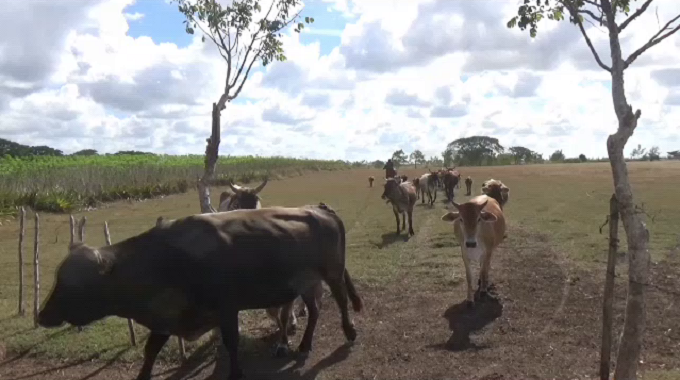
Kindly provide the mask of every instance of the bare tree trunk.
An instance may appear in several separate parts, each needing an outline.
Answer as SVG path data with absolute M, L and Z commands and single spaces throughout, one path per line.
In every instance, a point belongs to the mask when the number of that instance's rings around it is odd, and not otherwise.
M 613 298 L 615 277 L 615 273 L 616 257 L 618 249 L 618 237 L 619 217 L 618 202 L 614 193 L 610 200 L 610 212 L 608 221 L 609 225 L 609 248 L 603 301 L 602 342 L 600 361 L 600 380 L 609 380 L 611 365 L 611 347 Z
M 221 130 L 220 125 L 220 109 L 216 103 L 213 103 L 212 118 L 212 130 L 210 138 L 207 139 L 207 143 L 204 162 L 204 173 L 198 182 L 198 193 L 201 210 L 201 213 L 204 213 L 217 212 L 211 205 L 209 185 L 214 176 L 218 156 L 220 140 L 220 134 Z
M 634 113 L 626 98 L 624 84 L 624 66 L 619 39 L 619 31 L 615 21 L 615 13 L 609 0 L 601 0 L 602 10 L 607 17 L 607 25 L 609 32 L 611 57 L 612 95 L 615 110 L 619 124 L 617 132 L 609 136 L 607 144 L 616 196 L 618 202 L 621 219 L 626 233 L 629 259 L 629 281 L 624 326 L 618 350 L 614 378 L 618 380 L 637 380 L 637 371 L 643 336 L 645 329 L 645 285 L 648 279 L 650 256 L 648 249 L 649 233 L 644 223 L 635 209 L 633 195 L 623 151 L 628 140 L 633 134 L 641 113 L 639 109 Z

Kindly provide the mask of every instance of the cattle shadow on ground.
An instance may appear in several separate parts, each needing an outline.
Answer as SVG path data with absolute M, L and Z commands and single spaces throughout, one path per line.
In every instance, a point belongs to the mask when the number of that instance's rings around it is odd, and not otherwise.
M 452 306 L 446 310 L 443 316 L 448 322 L 452 334 L 446 343 L 429 346 L 433 348 L 451 351 L 461 351 L 469 349 L 483 349 L 487 347 L 474 344 L 469 337 L 473 333 L 480 330 L 501 316 L 503 312 L 503 307 L 497 297 L 485 297 L 476 301 L 473 308 L 469 308 L 465 300 Z
M 68 327 L 54 332 L 47 335 L 42 339 L 21 351 L 15 354 L 10 358 L 4 361 L 0 362 L 0 367 L 4 367 L 21 359 L 27 356 L 34 349 L 40 345 L 50 340 L 58 337 L 65 334 L 75 329 L 74 325 Z
M 381 242 L 377 243 L 371 243 L 380 249 L 381 249 L 391 245 L 399 241 L 408 242 L 409 238 L 409 234 L 404 234 L 404 232 L 397 234 L 394 232 L 386 233 L 381 235 Z
M 46 377 L 46 375 L 59 372 L 72 367 L 76 367 L 82 364 L 95 360 L 107 351 L 122 347 L 124 347 L 116 352 L 113 356 L 94 371 L 78 379 L 81 380 L 86 380 L 96 376 L 113 364 L 124 354 L 132 348 L 126 344 L 115 346 L 103 351 L 94 353 L 88 357 L 75 361 L 68 362 L 62 365 L 54 367 L 44 370 L 7 379 L 8 380 L 20 380 L 33 378 L 42 379 Z

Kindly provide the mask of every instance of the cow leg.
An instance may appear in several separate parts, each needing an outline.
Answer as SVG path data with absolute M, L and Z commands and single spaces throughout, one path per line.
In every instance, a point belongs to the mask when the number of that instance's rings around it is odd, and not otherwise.
M 483 298 L 488 296 L 489 280 L 489 276 L 490 266 L 492 251 L 487 250 L 483 259 L 480 271 L 480 297 Z
M 222 340 L 229 355 L 229 373 L 228 380 L 238 380 L 244 377 L 238 361 L 238 347 L 239 343 L 238 320 L 238 310 L 226 310 L 221 313 L 221 320 L 220 327 L 222 335 Z
M 144 352 L 144 361 L 141 369 L 136 379 L 137 380 L 150 380 L 153 366 L 158 354 L 168 340 L 170 335 L 151 332 L 145 345 Z
M 401 231 L 400 230 L 400 223 L 399 214 L 397 210 L 393 208 L 393 211 L 396 219 L 397 235 L 399 235 Z
M 274 347 L 274 355 L 277 357 L 284 357 L 288 355 L 290 351 L 290 342 L 288 339 L 288 328 L 290 317 L 292 313 L 293 305 L 294 301 L 284 304 L 281 308 L 280 316 L 282 329 L 279 332 L 279 341 Z
M 470 261 L 468 257 L 467 253 L 463 247 L 461 247 L 466 274 L 467 292 L 467 297 L 466 302 L 468 307 L 471 308 L 474 306 L 474 293 L 472 285 L 473 280 L 472 277 L 472 272 L 470 266 Z
M 295 300 L 291 302 L 291 305 L 289 313 L 289 322 L 290 322 L 288 326 L 288 335 L 295 335 L 297 328 L 298 323 L 297 318 L 294 312 L 295 308 L 296 301 Z
M 315 289 L 302 295 L 302 299 L 307 308 L 308 312 L 307 326 L 297 351 L 303 356 L 306 357 L 312 350 L 312 342 L 319 315 L 319 309 L 320 305 L 317 301 L 317 290 L 315 285 Z M 318 286 L 322 286 L 320 282 Z
M 344 281 L 344 275 L 338 280 L 327 282 L 335 299 L 341 313 L 341 320 L 343 331 L 348 341 L 353 342 L 356 338 L 357 334 L 353 324 L 350 320 L 348 309 L 348 294 L 345 282 Z
M 408 213 L 409 231 L 409 235 L 413 236 L 414 234 L 414 232 L 412 224 L 412 217 L 413 211 L 412 207 L 408 210 L 407 214 Z
M 401 214 L 402 223 L 401 228 L 402 232 L 404 230 L 406 230 L 406 225 L 405 227 L 406 221 L 406 212 L 404 211 L 402 211 Z

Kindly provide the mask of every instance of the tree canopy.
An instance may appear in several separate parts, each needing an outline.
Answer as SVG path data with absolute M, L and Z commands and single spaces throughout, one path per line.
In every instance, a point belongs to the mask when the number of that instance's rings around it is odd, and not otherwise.
M 460 165 L 481 165 L 486 161 L 493 160 L 499 154 L 504 153 L 504 148 L 500 144 L 497 138 L 486 136 L 472 136 L 457 139 L 447 145 L 447 150 L 450 150 L 454 156 L 454 161 Z

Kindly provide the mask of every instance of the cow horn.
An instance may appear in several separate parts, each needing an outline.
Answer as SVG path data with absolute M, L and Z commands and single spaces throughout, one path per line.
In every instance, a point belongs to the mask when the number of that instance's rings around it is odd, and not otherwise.
M 241 187 L 232 183 L 233 182 L 229 181 L 229 186 L 233 192 L 237 193 L 241 191 Z
M 259 186 L 254 189 L 254 193 L 257 194 L 264 188 L 267 183 L 268 179 L 266 177 L 265 179 Z

